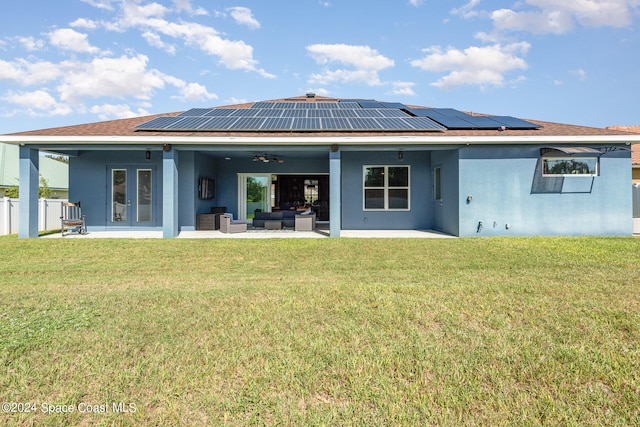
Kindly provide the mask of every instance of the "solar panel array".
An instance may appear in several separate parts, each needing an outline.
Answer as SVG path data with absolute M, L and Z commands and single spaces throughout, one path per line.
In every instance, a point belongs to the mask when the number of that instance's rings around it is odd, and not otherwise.
M 411 108 L 399 103 L 389 103 L 370 100 L 342 100 L 338 102 L 279 102 L 267 101 L 254 103 L 250 108 L 194 108 L 173 117 L 159 117 L 135 127 L 136 130 L 161 131 L 398 131 L 442 131 L 448 129 L 497 129 L 502 126 L 512 129 L 534 129 L 540 126 L 515 118 L 504 116 L 474 116 L 452 109 L 420 108 Z
M 466 129 L 483 129 L 488 130 L 502 127 L 510 129 L 538 129 L 542 126 L 509 116 L 483 116 L 471 115 L 454 109 L 446 108 L 414 108 L 406 111 L 418 117 L 427 117 L 444 126 L 448 129 L 457 129 L 461 130 Z

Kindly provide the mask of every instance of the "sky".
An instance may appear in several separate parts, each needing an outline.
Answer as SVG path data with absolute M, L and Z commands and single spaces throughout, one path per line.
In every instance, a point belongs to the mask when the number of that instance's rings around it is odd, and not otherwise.
M 309 92 L 328 97 L 373 99 L 429 107 L 454 108 L 469 112 L 516 116 L 520 118 L 599 127 L 640 124 L 640 0 L 245 0 L 19 0 L 0 16 L 0 134 L 116 119 L 304 95 Z

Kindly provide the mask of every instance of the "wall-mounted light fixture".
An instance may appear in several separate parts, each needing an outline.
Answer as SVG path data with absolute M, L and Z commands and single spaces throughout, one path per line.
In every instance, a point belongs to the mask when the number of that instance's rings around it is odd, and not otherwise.
M 163 150 L 163 151 L 167 152 L 171 150 L 171 145 L 169 144 L 163 144 L 162 148 Z
M 148 149 L 145 153 L 145 158 L 146 160 L 150 160 L 151 158 L 151 153 Z
M 402 161 L 404 157 L 403 151 L 398 151 L 397 155 L 398 159 L 398 160 Z

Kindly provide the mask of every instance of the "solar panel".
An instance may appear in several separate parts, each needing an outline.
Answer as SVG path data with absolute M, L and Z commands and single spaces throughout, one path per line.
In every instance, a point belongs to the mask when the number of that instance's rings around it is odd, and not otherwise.
M 308 114 L 308 110 L 304 109 L 285 109 L 283 113 L 283 117 L 288 117 L 293 118 L 297 117 L 302 118 L 306 118 Z
M 434 115 L 429 118 L 438 123 L 444 126 L 449 129 L 472 129 L 473 127 L 471 123 L 462 118 L 453 116 Z
M 222 130 L 230 129 L 233 124 L 239 119 L 235 117 L 215 117 L 210 119 L 207 123 L 203 124 L 198 130 L 203 131 Z
M 188 130 L 196 130 L 211 119 L 208 117 L 185 117 L 179 120 L 172 124 L 165 126 L 165 129 Z
M 351 124 L 353 129 L 364 130 L 379 130 L 382 128 L 376 119 L 370 118 L 351 118 L 349 120 Z
M 265 120 L 264 118 L 246 117 L 242 117 L 232 124 L 228 129 L 241 130 L 255 130 L 260 129 Z
M 287 110 L 279 108 L 273 108 L 271 109 L 259 109 L 255 110 L 257 111 L 254 117 L 282 117 L 283 115 Z
M 228 116 L 233 117 L 254 117 L 263 109 L 234 109 L 234 111 Z
M 380 106 L 381 104 L 383 108 L 396 109 L 406 109 L 409 108 L 405 105 L 401 103 L 393 102 L 380 102 Z
M 321 125 L 323 130 L 350 130 L 351 126 L 349 120 L 345 118 L 323 118 L 321 121 Z
M 316 130 L 320 129 L 320 118 L 294 118 L 293 120 L 292 129 L 301 130 Z
M 402 119 L 408 122 L 414 129 L 419 130 L 427 130 L 431 131 L 432 130 L 439 131 L 446 130 L 446 128 L 434 121 L 429 118 L 425 117 L 415 117 L 417 118 L 412 118 Z
M 383 117 L 387 117 L 391 118 L 393 117 L 404 118 L 409 117 L 407 114 L 398 109 L 387 108 L 383 108 L 375 111 Z
M 197 117 L 206 115 L 211 109 L 209 108 L 193 108 L 191 109 L 186 111 L 180 114 L 179 116 L 193 116 Z
M 405 120 L 400 118 L 381 118 L 376 120 L 384 130 L 402 130 L 406 129 L 411 130 L 415 129 Z
M 250 108 L 267 109 L 272 108 L 276 105 L 278 104 L 279 105 L 281 103 L 270 102 L 263 101 L 259 102 L 255 102 Z
M 158 117 L 149 121 L 136 126 L 135 125 L 135 129 L 154 130 L 162 130 L 167 126 L 174 123 L 183 118 L 178 116 L 179 117 Z
M 337 109 L 332 111 L 333 117 L 338 118 L 358 117 L 355 111 L 351 109 L 344 109 L 340 108 L 342 109 Z
M 290 130 L 293 122 L 293 118 L 267 118 L 264 122 L 261 128 L 263 130 Z
M 214 109 L 210 109 L 208 113 L 206 113 L 206 116 L 211 117 L 226 117 L 231 115 L 235 113 L 238 109 L 224 108 L 216 108 Z
M 508 116 L 490 116 L 491 119 L 496 121 L 502 125 L 510 129 L 538 129 L 542 127 L 542 126 L 523 120 L 514 117 Z
M 326 109 L 317 109 L 315 110 L 308 110 L 307 115 L 307 117 L 328 117 L 326 118 L 332 117 L 332 110 Z
M 363 108 L 373 108 L 377 109 L 379 108 L 383 108 L 383 107 L 379 102 L 367 100 L 362 100 L 364 101 L 358 101 L 357 103 Z
M 337 107 L 341 109 L 353 109 L 360 108 L 359 104 L 356 102 L 344 102 L 342 101 L 337 103 Z

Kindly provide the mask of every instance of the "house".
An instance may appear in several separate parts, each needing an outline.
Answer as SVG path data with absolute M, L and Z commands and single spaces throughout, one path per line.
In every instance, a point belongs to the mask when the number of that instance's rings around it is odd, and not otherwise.
M 45 156 L 41 156 L 39 172 L 41 177 L 45 180 L 53 198 L 65 199 L 68 195 L 68 166 L 67 164 Z M 19 184 L 19 149 L 17 146 L 0 143 L 0 197 L 6 196 L 4 191 Z
M 321 97 L 311 93 L 303 96 L 213 108 L 196 108 L 182 112 L 1 135 L 0 141 L 20 145 L 20 237 L 37 237 L 37 212 L 35 199 L 40 149 L 69 156 L 69 198 L 82 201 L 89 231 L 118 229 L 137 230 L 161 229 L 164 237 L 176 237 L 181 230 L 195 230 L 198 214 L 221 210 L 250 221 L 256 209 L 263 211 L 314 208 L 320 221 L 329 222 L 330 235 L 337 238 L 344 229 L 414 229 L 435 230 L 456 236 L 535 235 L 632 235 L 632 200 L 627 186 L 631 177 L 631 145 L 640 142 L 640 136 L 621 131 L 469 113 L 449 108 L 431 108 L 371 100 Z

